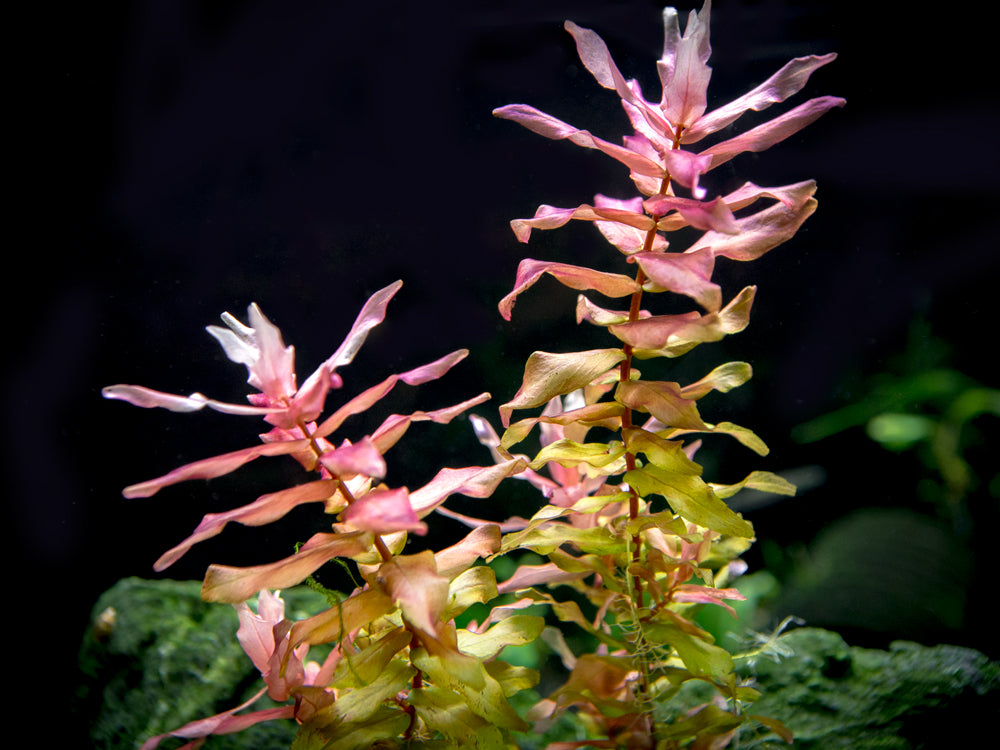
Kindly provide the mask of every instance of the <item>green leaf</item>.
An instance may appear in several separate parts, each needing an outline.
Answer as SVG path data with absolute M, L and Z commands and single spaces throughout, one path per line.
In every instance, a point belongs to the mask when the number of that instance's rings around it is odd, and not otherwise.
M 564 395 L 587 385 L 623 360 L 626 354 L 620 349 L 600 349 L 588 351 L 563 354 L 536 352 L 530 355 L 525 367 L 522 385 L 511 401 L 504 404 L 499 409 L 504 427 L 509 427 L 511 412 L 515 409 L 531 408 L 544 405 L 554 397 Z
M 616 441 L 608 443 L 588 443 L 582 444 L 566 439 L 561 439 L 553 442 L 543 448 L 529 465 L 533 470 L 538 471 L 550 462 L 555 462 L 565 467 L 572 467 L 582 463 L 597 467 L 603 467 L 613 464 L 623 458 L 625 451 L 624 446 Z M 623 466 L 625 461 L 619 461 Z
M 796 492 L 796 486 L 779 475 L 764 471 L 753 471 L 741 482 L 731 485 L 710 484 L 717 498 L 726 499 L 731 497 L 743 489 L 751 489 L 781 495 L 794 496 Z
M 335 716 L 338 721 L 345 723 L 363 723 L 374 715 L 383 702 L 393 700 L 399 692 L 407 689 L 416 671 L 411 665 L 400 659 L 395 659 L 390 661 L 371 683 L 366 686 L 344 691 L 324 714 L 325 717 Z
M 450 619 L 464 612 L 468 607 L 478 603 L 485 603 L 498 596 L 496 577 L 493 569 L 486 565 L 480 565 L 468 569 L 453 580 L 450 589 L 451 602 L 448 607 L 445 615 L 446 619 Z
M 522 531 L 514 532 L 505 536 L 501 550 L 502 555 L 513 549 L 526 548 L 543 555 L 547 555 L 563 544 L 572 544 L 582 551 L 598 554 L 613 554 L 623 551 L 625 547 L 624 541 L 617 538 L 605 527 L 581 528 L 573 527 L 561 522 L 547 522 L 542 525 L 535 527 L 530 526 Z
M 336 723 L 320 727 L 315 722 L 304 724 L 300 729 L 292 745 L 291 750 L 370 750 L 381 741 L 395 739 L 405 732 L 410 722 L 410 716 L 399 708 L 392 706 L 380 706 L 366 721 L 357 723 L 340 724 Z
M 684 451 L 682 442 L 667 440 L 655 434 L 639 428 L 629 428 L 623 431 L 623 436 L 628 451 L 633 454 L 644 453 L 649 462 L 661 469 L 683 475 L 700 476 L 702 472 L 702 468 L 699 464 L 688 457 Z
M 424 648 L 417 648 L 410 652 L 413 663 L 433 685 L 449 690 L 459 696 L 473 713 L 498 727 L 525 732 L 528 726 L 517 714 L 508 702 L 501 686 L 485 669 L 482 663 L 475 663 L 473 668 L 478 672 L 477 678 L 471 681 L 449 669 L 448 660 L 439 656 L 432 656 Z
M 356 653 L 348 647 L 342 648 L 343 655 L 335 670 L 332 684 L 338 688 L 366 686 L 374 681 L 383 671 L 392 658 L 410 644 L 411 635 L 405 628 L 400 627 L 391 630 Z
M 698 381 L 682 388 L 682 393 L 686 398 L 699 399 L 713 390 L 725 393 L 747 382 L 752 376 L 752 366 L 745 362 L 728 362 L 714 369 L 707 375 Z
M 483 661 L 489 661 L 497 657 L 505 647 L 523 645 L 533 642 L 540 634 L 544 626 L 544 618 L 530 615 L 512 615 L 491 626 L 485 633 L 475 633 L 465 630 L 458 630 L 457 637 L 459 650 Z
M 461 697 L 452 692 L 436 686 L 429 686 L 411 691 L 410 702 L 415 708 L 418 715 L 430 730 L 440 732 L 455 748 L 475 748 L 479 750 L 506 750 L 503 734 L 499 729 L 471 711 Z
M 289 652 L 302 643 L 314 645 L 341 640 L 345 634 L 365 626 L 394 609 L 393 602 L 385 592 L 379 589 L 367 589 L 351 596 L 338 606 L 310 618 L 295 623 L 291 628 Z
M 737 513 L 731 509 L 713 493 L 711 487 L 699 478 L 667 471 L 651 465 L 625 473 L 625 481 L 641 495 L 659 494 L 665 498 L 675 513 L 689 521 L 725 535 L 752 538 L 754 534 L 752 526 Z

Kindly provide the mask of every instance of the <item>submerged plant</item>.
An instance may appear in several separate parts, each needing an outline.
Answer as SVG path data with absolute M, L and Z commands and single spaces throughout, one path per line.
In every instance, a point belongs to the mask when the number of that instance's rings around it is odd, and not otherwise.
M 301 725 L 294 748 L 513 747 L 512 731 L 544 731 L 566 711 L 576 712 L 590 738 L 556 742 L 553 747 L 722 748 L 750 721 L 789 738 L 783 724 L 745 711 L 759 693 L 735 677 L 733 657 L 692 620 L 698 608 L 743 598 L 730 584 L 746 567 L 738 558 L 754 539 L 753 526 L 724 502 L 745 487 L 789 495 L 795 488 L 776 474 L 757 470 L 733 485 L 708 482 L 695 458 L 702 435 L 725 434 L 764 456 L 767 446 L 753 431 L 731 423 L 704 421 L 696 402 L 713 391 L 725 393 L 750 379 L 750 364 L 728 361 L 687 385 L 641 375 L 638 363 L 674 358 L 747 327 L 756 287 L 746 287 L 727 300 L 712 278 L 717 258 L 752 261 L 791 237 L 816 207 L 813 181 L 766 188 L 748 182 L 729 194 L 710 198 L 704 175 L 740 153 L 768 149 L 844 101 L 833 97 L 816 98 L 734 137 L 691 148 L 752 110 L 761 111 L 801 91 L 813 71 L 834 59 L 834 54 L 794 59 L 759 86 L 730 103 L 707 112 L 709 1 L 681 30 L 675 9 L 664 10 L 665 46 L 657 67 L 663 91 L 659 103 L 646 102 L 636 81 L 624 79 L 598 35 L 567 21 L 584 66 L 619 97 L 634 130 L 618 146 L 521 103 L 494 112 L 545 136 L 602 151 L 627 166 L 640 195 L 565 208 L 541 206 L 532 218 L 512 221 L 517 239 L 576 220 L 591 221 L 615 249 L 608 270 L 526 258 L 498 309 L 508 321 L 517 298 L 547 274 L 574 290 L 628 301 L 623 310 L 606 308 L 580 293 L 576 319 L 606 329 L 612 340 L 607 348 L 576 352 L 536 352 L 528 358 L 520 388 L 500 409 L 502 436 L 481 415 L 470 416 L 478 438 L 493 453 L 493 465 L 441 470 L 427 485 L 413 491 L 385 486 L 385 455 L 414 421 L 448 422 L 489 398 L 487 393 L 440 410 L 388 416 L 374 432 L 353 440 L 333 438 L 350 418 L 375 406 L 399 381 L 412 386 L 439 378 L 467 354 L 464 350 L 380 382 L 323 416 L 328 396 L 343 385 L 338 370 L 350 362 L 400 286 L 400 281 L 370 297 L 341 347 L 298 387 L 291 348 L 254 304 L 247 325 L 225 314 L 226 328 L 208 327 L 232 361 L 245 365 L 255 392 L 247 405 L 222 403 L 202 395 L 178 396 L 130 385 L 110 386 L 103 395 L 140 406 L 261 416 L 270 426 L 258 445 L 193 463 L 124 490 L 127 497 L 147 497 L 176 482 L 222 476 L 257 458 L 290 455 L 317 478 L 229 511 L 206 515 L 192 534 L 156 561 L 160 571 L 231 522 L 258 526 L 276 521 L 300 503 L 320 503 L 333 520 L 331 533 L 316 534 L 284 560 L 248 568 L 210 565 L 202 597 L 237 607 L 240 643 L 262 675 L 265 692 L 283 707 L 239 714 L 254 701 L 172 732 L 200 744 L 208 734 L 230 732 L 270 718 L 292 718 Z M 497 659 L 506 646 L 526 644 L 543 635 L 544 619 L 523 612 L 542 604 L 558 622 L 584 630 L 595 648 L 575 654 L 558 628 L 544 633 L 569 670 L 565 683 L 521 718 L 506 699 L 537 682 L 537 673 Z M 346 597 L 331 596 L 329 609 L 299 623 L 287 620 L 278 590 L 300 584 L 333 558 L 351 562 L 364 582 Z M 447 511 L 442 504 L 454 493 L 483 499 L 507 477 L 526 479 L 546 500 L 531 518 L 494 523 Z M 423 534 L 434 510 L 473 526 L 468 536 L 444 550 L 402 554 L 408 534 Z M 548 558 L 543 564 L 523 565 L 500 585 L 484 559 L 526 550 Z M 666 292 L 688 299 L 696 310 L 666 314 L 646 309 L 650 299 Z M 512 594 L 482 620 L 459 628 L 455 619 L 474 604 L 489 604 L 499 593 Z M 532 458 L 513 451 L 538 426 L 542 448 Z M 334 644 L 322 663 L 307 661 L 310 646 Z M 685 247 L 677 239 L 680 229 L 702 233 Z M 540 410 L 536 415 L 513 420 L 515 411 Z
M 279 330 L 252 304 L 247 326 L 227 314 L 222 317 L 228 328 L 208 327 L 230 359 L 247 367 L 249 384 L 260 392 L 249 395 L 250 405 L 222 403 L 197 393 L 182 397 L 127 384 L 104 388 L 105 397 L 187 413 L 208 407 L 225 413 L 262 416 L 272 427 L 258 445 L 185 465 L 159 478 L 128 487 L 126 497 L 147 497 L 180 481 L 220 477 L 259 457 L 290 455 L 318 479 L 261 496 L 252 503 L 227 512 L 206 515 L 193 533 L 158 559 L 155 570 L 165 570 L 195 544 L 220 533 L 230 521 L 256 527 L 276 521 L 302 503 L 322 503 L 324 512 L 336 517 L 331 533 L 317 533 L 286 559 L 249 568 L 210 565 L 201 590 L 204 600 L 234 603 L 240 616 L 239 641 L 261 674 L 265 685 L 249 703 L 178 729 L 170 734 L 202 741 L 208 734 L 232 732 L 262 721 L 290 717 L 302 725 L 295 747 L 369 747 L 382 740 L 427 738 L 438 734 L 458 744 L 471 726 L 494 747 L 502 747 L 504 733 L 528 727 L 509 705 L 506 697 L 535 683 L 534 672 L 493 660 L 506 645 L 523 643 L 542 628 L 541 618 L 524 615 L 493 628 L 458 629 L 454 620 L 470 606 L 497 596 L 493 569 L 474 562 L 499 550 L 500 532 L 496 526 L 477 529 L 446 550 L 401 554 L 409 533 L 426 534 L 425 517 L 453 494 L 487 498 L 502 479 L 524 468 L 519 458 L 486 467 L 445 468 L 420 489 L 389 488 L 379 481 L 386 475 L 385 454 L 416 421 L 447 422 L 490 397 L 487 393 L 442 409 L 389 415 L 372 434 L 334 444 L 333 436 L 349 418 L 374 406 L 400 382 L 413 386 L 439 378 L 467 355 L 465 349 L 373 385 L 321 419 L 329 392 L 343 385 L 338 369 L 351 362 L 370 330 L 383 320 L 387 304 L 402 284 L 398 281 L 370 297 L 341 347 L 298 387 L 292 347 L 285 347 Z M 277 590 L 301 583 L 334 557 L 353 561 L 365 583 L 326 610 L 300 622 L 287 621 Z M 335 644 L 322 664 L 305 661 L 310 645 Z M 265 694 L 285 707 L 238 714 Z M 143 750 L 155 748 L 164 737 L 156 736 L 144 743 Z M 259 593 L 256 613 L 244 603 Z
M 533 230 L 558 228 L 571 220 L 591 221 L 617 252 L 610 259 L 630 273 L 527 258 L 519 264 L 513 290 L 500 302 L 500 313 L 509 321 L 516 298 L 546 274 L 578 292 L 576 319 L 606 329 L 615 342 L 608 348 L 566 353 L 536 352 L 528 359 L 519 391 L 499 409 L 505 432 L 499 437 L 479 424 L 480 437 L 503 462 L 537 424 L 542 430 L 542 449 L 528 462 L 531 472 L 549 471 L 552 482 L 539 483 L 549 503 L 502 542 L 502 552 L 526 549 L 548 557 L 548 564 L 520 570 L 500 587 L 530 602 L 549 604 L 560 621 L 582 627 L 599 644 L 595 653 L 567 656 L 572 671 L 564 686 L 532 710 L 530 718 L 543 725 L 573 706 L 598 738 L 559 745 L 607 747 L 722 747 L 749 717 L 787 737 L 780 723 L 743 713 L 758 693 L 735 680 L 732 656 L 691 620 L 698 606 L 743 598 L 729 583 L 740 566 L 737 559 L 755 537 L 751 524 L 724 502 L 743 488 L 791 495 L 795 488 L 776 474 L 757 470 L 732 485 L 708 483 L 694 457 L 704 434 L 727 434 L 763 456 L 769 450 L 753 431 L 727 422 L 708 423 L 696 403 L 711 391 L 728 392 L 752 377 L 747 362 L 726 362 L 690 385 L 643 377 L 637 363 L 676 357 L 747 327 L 756 287 L 745 287 L 726 302 L 712 276 L 717 258 L 752 261 L 790 238 L 816 208 L 814 181 L 766 188 L 747 182 L 729 194 L 710 198 L 702 180 L 712 169 L 744 152 L 765 150 L 845 101 L 834 97 L 815 98 L 743 133 L 702 148 L 699 143 L 751 110 L 761 111 L 801 91 L 812 72 L 836 58 L 833 54 L 794 59 L 749 93 L 707 112 L 710 1 L 691 13 L 682 36 L 675 9 L 664 10 L 665 45 L 657 67 L 663 94 L 657 103 L 646 101 L 637 82 L 623 77 L 598 34 L 567 21 L 581 60 L 600 85 L 617 93 L 634 130 L 618 146 L 522 103 L 501 107 L 493 113 L 547 137 L 601 151 L 627 166 L 640 196 L 622 199 L 596 195 L 593 202 L 566 209 L 542 205 L 531 218 L 511 222 L 518 240 L 527 243 Z M 688 298 L 696 310 L 661 315 L 645 308 L 650 297 L 664 292 Z M 715 697 L 698 705 L 678 706 L 675 697 L 692 681 L 713 686 Z M 629 300 L 623 310 L 602 308 L 587 293 Z M 674 233 L 684 229 L 702 232 L 693 242 L 679 247 Z M 511 422 L 513 412 L 541 408 L 540 415 Z

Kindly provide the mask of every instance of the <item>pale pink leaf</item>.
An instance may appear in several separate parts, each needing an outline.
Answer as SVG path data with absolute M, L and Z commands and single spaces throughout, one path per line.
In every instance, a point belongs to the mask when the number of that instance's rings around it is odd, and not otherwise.
M 664 10 L 665 38 L 664 52 L 657 66 L 663 89 L 660 107 L 667 119 L 676 126 L 690 127 L 704 114 L 707 102 L 707 91 L 712 69 L 707 65 L 711 52 L 709 37 L 710 2 L 706 1 L 700 13 L 691 10 L 682 38 L 678 34 L 676 11 L 669 13 L 672 9 Z
M 402 286 L 402 281 L 397 281 L 378 291 L 369 298 L 362 308 L 346 338 L 338 349 L 324 364 L 332 372 L 342 365 L 350 363 L 364 342 L 370 331 L 384 320 L 388 303 L 391 299 Z
M 161 556 L 154 565 L 154 569 L 159 572 L 164 570 L 175 562 L 195 544 L 219 534 L 229 522 L 237 522 L 246 526 L 261 526 L 278 520 L 299 504 L 326 500 L 335 492 L 337 485 L 336 480 L 318 480 L 259 497 L 255 502 L 230 511 L 205 515 L 190 537 Z
M 370 437 L 365 436 L 360 440 L 352 444 L 346 442 L 339 447 L 324 452 L 319 459 L 320 463 L 337 478 L 350 478 L 359 474 L 375 478 L 384 477 L 387 470 L 385 461 L 380 451 Z
M 740 261 L 749 261 L 757 259 L 767 252 L 793 237 L 804 222 L 815 210 L 818 204 L 815 199 L 809 198 L 795 210 L 789 210 L 783 203 L 777 203 L 745 217 L 736 219 L 736 224 L 739 230 L 736 234 L 730 235 L 709 231 L 695 242 L 686 252 L 691 253 L 708 249 L 717 257 L 721 256 Z
M 210 458 L 197 461 L 180 467 L 158 478 L 126 487 L 122 494 L 127 498 L 150 497 L 164 487 L 188 480 L 217 478 L 233 471 L 251 461 L 264 456 L 286 455 L 298 451 L 307 443 L 304 439 L 292 441 L 269 443 L 235 451 Z
M 583 267 L 561 263 L 541 261 L 528 258 L 521 261 L 516 274 L 514 290 L 502 299 L 498 306 L 504 320 L 510 320 L 515 300 L 519 295 L 532 286 L 545 274 L 549 274 L 567 287 L 578 290 L 593 290 L 610 297 L 625 297 L 640 289 L 634 280 L 622 274 L 606 273 Z
M 721 288 L 711 280 L 714 269 L 714 255 L 708 248 L 699 251 L 684 253 L 637 253 L 633 257 L 649 280 L 661 289 L 688 296 L 697 302 L 707 311 L 714 312 L 720 309 L 722 302 Z
M 830 96 L 825 96 L 810 100 L 775 118 L 733 138 L 716 144 L 700 153 L 704 156 L 712 156 L 712 169 L 745 152 L 759 152 L 765 150 L 787 138 L 813 122 L 832 108 L 842 106 L 846 103 L 844 99 Z
M 488 557 L 499 551 L 501 543 L 501 530 L 497 524 L 488 524 L 473 529 L 459 542 L 435 553 L 436 566 L 439 574 L 450 580 L 466 570 L 475 560 Z
M 761 111 L 776 103 L 782 102 L 802 90 L 813 71 L 837 58 L 837 54 L 832 53 L 827 55 L 796 58 L 788 62 L 778 71 L 764 82 L 750 91 L 703 116 L 683 133 L 682 142 L 686 144 L 696 142 L 709 134 L 719 131 L 750 110 Z
M 102 388 L 102 396 L 107 399 L 122 400 L 142 408 L 164 408 L 174 412 L 194 412 L 207 407 L 219 412 L 240 415 L 268 415 L 280 410 L 275 408 L 225 403 L 210 399 L 199 393 L 183 396 L 161 392 L 141 386 L 120 384 Z
M 457 469 L 447 468 L 441 469 L 430 482 L 421 488 L 410 493 L 410 502 L 418 517 L 422 518 L 439 506 L 451 495 L 458 494 L 475 498 L 485 498 L 491 495 L 500 482 L 523 471 L 527 464 L 523 459 L 515 458 L 500 464 L 483 467 L 474 466 Z
M 377 535 L 389 534 L 401 531 L 414 532 L 421 535 L 427 534 L 427 525 L 419 520 L 411 505 L 406 488 L 375 490 L 359 498 L 345 509 L 341 515 L 341 521 L 351 529 L 371 532 Z

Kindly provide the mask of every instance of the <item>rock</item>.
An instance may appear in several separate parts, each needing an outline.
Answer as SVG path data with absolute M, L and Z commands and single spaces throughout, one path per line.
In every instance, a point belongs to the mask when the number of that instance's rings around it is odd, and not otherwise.
M 777 661 L 758 659 L 751 669 L 763 696 L 748 712 L 780 719 L 795 733 L 795 750 L 909 750 L 919 748 L 981 747 L 978 743 L 1000 703 L 1000 664 L 969 648 L 943 645 L 928 647 L 904 641 L 893 642 L 887 651 L 849 647 L 837 633 L 815 628 L 802 628 L 783 635 L 778 642 L 789 655 Z M 785 747 L 776 740 L 767 747 Z
M 92 627 L 84 637 L 79 660 L 81 677 L 75 700 L 75 715 L 86 727 L 92 747 L 107 750 L 135 750 L 146 738 L 240 705 L 263 686 L 259 674 L 236 640 L 238 619 L 233 606 L 201 601 L 199 581 L 122 579 L 100 597 L 93 610 Z M 262 723 L 238 734 L 212 737 L 208 746 L 212 750 L 288 748 L 297 728 L 290 720 Z M 282 593 L 288 615 L 301 619 L 327 608 L 321 595 L 302 587 Z M 184 742 L 172 739 L 160 743 L 163 750 L 179 746 Z M 275 705 L 265 697 L 252 708 L 260 709 Z

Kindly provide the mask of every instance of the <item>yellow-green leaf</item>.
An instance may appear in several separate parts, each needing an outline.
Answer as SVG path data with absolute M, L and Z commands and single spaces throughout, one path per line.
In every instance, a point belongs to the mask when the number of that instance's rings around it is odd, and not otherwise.
M 741 482 L 731 485 L 711 485 L 717 497 L 725 499 L 734 495 L 743 489 L 754 489 L 759 491 L 782 495 L 794 496 L 796 492 L 796 486 L 779 475 L 764 471 L 753 471 Z
M 504 428 L 509 426 L 511 412 L 515 409 L 531 408 L 543 405 L 556 396 L 561 396 L 583 387 L 622 361 L 626 356 L 621 349 L 601 349 L 566 354 L 535 352 L 530 355 L 526 364 L 522 385 L 512 400 L 499 408 Z
M 652 465 L 626 473 L 624 480 L 641 495 L 659 494 L 665 498 L 675 513 L 698 525 L 727 535 L 751 538 L 754 534 L 752 526 L 742 516 L 731 509 L 713 493 L 710 486 L 697 477 L 669 472 Z
M 535 640 L 544 628 L 544 618 L 530 615 L 513 615 L 502 620 L 491 627 L 485 633 L 474 633 L 464 630 L 459 630 L 457 636 L 459 650 L 484 661 L 492 660 L 507 646 L 525 645 Z

